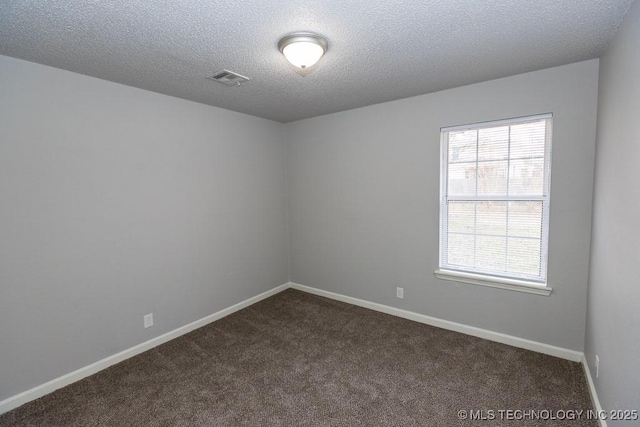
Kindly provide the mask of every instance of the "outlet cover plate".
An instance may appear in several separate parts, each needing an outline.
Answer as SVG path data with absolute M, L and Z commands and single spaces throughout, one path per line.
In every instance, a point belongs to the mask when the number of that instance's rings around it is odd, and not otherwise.
M 154 322 L 153 321 L 153 313 L 151 313 L 146 315 L 145 315 L 143 319 L 144 319 L 144 328 L 148 328 L 152 326 L 153 326 Z

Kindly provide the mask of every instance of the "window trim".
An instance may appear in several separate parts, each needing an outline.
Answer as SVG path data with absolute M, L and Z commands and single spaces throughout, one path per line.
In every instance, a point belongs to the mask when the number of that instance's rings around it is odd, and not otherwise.
M 548 113 L 500 120 L 445 127 L 440 128 L 440 147 L 441 151 L 440 170 L 440 200 L 439 257 L 439 267 L 433 274 L 439 279 L 516 291 L 547 296 L 552 292 L 552 288 L 547 286 L 548 276 L 549 217 L 550 195 L 552 126 L 553 120 L 553 113 Z M 445 139 L 449 132 L 453 131 L 472 130 L 516 124 L 536 120 L 547 120 L 545 152 L 545 182 L 542 196 L 536 196 L 543 204 L 543 222 L 541 256 L 541 267 L 543 280 L 536 280 L 531 278 L 507 277 L 480 271 L 452 269 L 443 264 L 443 253 L 445 249 L 443 242 L 443 231 L 447 221 L 445 206 L 448 200 L 448 143 Z M 476 200 L 483 197 L 471 196 L 470 199 Z M 514 196 L 506 196 L 509 200 L 518 198 Z M 487 196 L 493 200 L 500 197 Z M 525 199 L 531 200 L 530 196 Z
M 544 284 L 537 284 L 534 282 L 525 281 L 486 275 L 469 273 L 451 270 L 442 269 L 434 270 L 434 275 L 439 279 L 489 287 L 547 296 L 551 295 L 552 289 Z

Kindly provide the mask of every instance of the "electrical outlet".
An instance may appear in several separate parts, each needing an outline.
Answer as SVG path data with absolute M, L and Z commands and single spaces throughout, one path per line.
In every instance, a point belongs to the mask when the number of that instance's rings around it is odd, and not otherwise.
M 153 321 L 153 313 L 152 313 L 145 315 L 143 319 L 144 321 L 144 328 L 148 328 L 153 326 L 154 322 Z
M 396 292 L 397 299 L 398 298 L 403 299 L 404 297 L 404 288 L 400 287 L 397 287 Z
M 596 377 L 597 379 L 599 375 L 599 357 L 596 353 L 595 359 L 595 363 Z

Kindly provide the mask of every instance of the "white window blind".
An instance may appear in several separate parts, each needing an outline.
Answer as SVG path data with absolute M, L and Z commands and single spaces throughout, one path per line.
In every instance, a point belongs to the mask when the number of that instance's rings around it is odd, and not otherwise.
M 549 204 L 552 114 L 534 116 L 441 129 L 441 202 L 440 269 L 524 281 L 542 285 L 546 283 Z

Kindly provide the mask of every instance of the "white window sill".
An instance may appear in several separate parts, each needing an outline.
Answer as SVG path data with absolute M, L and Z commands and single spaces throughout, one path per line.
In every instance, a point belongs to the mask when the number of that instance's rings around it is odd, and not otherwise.
M 448 270 L 435 270 L 434 275 L 439 279 L 477 285 L 533 294 L 547 296 L 551 295 L 552 289 L 542 284 L 539 285 L 524 281 L 504 278 L 487 276 L 476 274 L 466 273 Z

